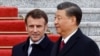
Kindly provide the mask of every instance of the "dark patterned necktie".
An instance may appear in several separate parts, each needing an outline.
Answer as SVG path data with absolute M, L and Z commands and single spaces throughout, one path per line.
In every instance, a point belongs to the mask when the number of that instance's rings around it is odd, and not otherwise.
M 31 47 L 32 45 L 32 50 L 29 56 L 36 56 L 36 47 L 39 45 L 37 44 L 32 44 Z
M 65 44 L 64 41 L 61 41 L 59 50 L 61 51 Z

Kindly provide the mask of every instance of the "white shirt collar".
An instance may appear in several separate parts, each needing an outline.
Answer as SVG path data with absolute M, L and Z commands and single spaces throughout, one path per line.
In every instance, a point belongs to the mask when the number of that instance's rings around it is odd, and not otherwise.
M 67 43 L 68 41 L 71 37 L 71 36 L 75 34 L 78 29 L 75 30 L 68 36 L 64 39 L 63 37 L 62 40 L 63 41 L 65 42 L 63 43 Z
M 29 45 L 34 44 L 38 44 L 44 39 L 44 35 L 39 41 L 35 42 L 34 43 L 30 37 L 29 41 Z

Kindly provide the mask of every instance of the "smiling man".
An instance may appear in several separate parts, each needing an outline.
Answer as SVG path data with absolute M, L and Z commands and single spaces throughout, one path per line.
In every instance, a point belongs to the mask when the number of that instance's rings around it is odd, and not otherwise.
M 47 27 L 48 19 L 48 18 L 45 12 L 39 9 L 35 9 L 31 11 L 26 15 L 25 19 L 26 29 L 28 33 L 29 36 L 27 40 L 24 42 L 13 47 L 12 54 L 12 56 L 50 56 L 51 50 L 53 46 L 53 43 L 50 41 L 45 33 L 47 29 L 48 25 Z

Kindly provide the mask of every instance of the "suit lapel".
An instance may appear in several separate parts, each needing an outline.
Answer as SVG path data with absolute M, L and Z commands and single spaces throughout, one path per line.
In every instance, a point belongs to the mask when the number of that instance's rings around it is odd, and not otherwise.
M 51 56 L 58 56 L 59 48 L 59 44 L 61 40 L 61 36 L 60 38 L 56 44 L 54 46 L 51 53 Z
M 44 49 L 47 47 L 50 42 L 50 40 L 49 40 L 47 35 L 45 33 L 45 36 L 43 40 L 39 43 L 39 46 Z
M 77 42 L 79 38 L 79 36 L 81 32 L 79 29 L 78 30 L 68 41 L 65 45 L 63 49 L 62 48 L 61 52 L 59 52 L 58 56 L 64 56 L 64 54 L 68 52 Z
M 28 37 L 28 38 L 24 44 L 23 45 L 23 50 L 24 56 L 28 56 L 28 52 L 29 40 L 30 37 Z

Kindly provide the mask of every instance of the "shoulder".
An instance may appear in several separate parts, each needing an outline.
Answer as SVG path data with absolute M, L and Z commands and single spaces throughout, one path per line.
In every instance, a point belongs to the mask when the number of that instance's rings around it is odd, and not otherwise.
M 43 41 L 49 44 L 53 44 L 55 43 L 51 41 L 47 35 L 46 33 L 45 36 L 45 37 Z
M 21 48 L 25 45 L 26 42 L 23 42 L 18 44 L 14 46 L 13 45 L 13 50 L 17 49 L 15 50 L 17 50 Z
M 47 44 L 49 46 L 53 46 L 55 44 L 48 38 L 50 37 L 45 37 L 44 43 L 45 41 L 46 43 L 44 44 Z
M 86 52 L 91 54 L 92 55 L 98 56 L 99 54 L 100 56 L 100 51 L 98 46 L 95 41 L 90 38 L 91 37 L 85 37 L 87 38 L 83 37 L 83 41 L 85 42 L 82 42 L 82 43 L 86 49 L 85 50 Z M 90 55 L 89 55 L 89 56 L 90 56 Z
M 80 41 L 81 42 L 88 43 L 86 44 L 90 43 L 94 43 L 96 42 L 92 39 L 90 39 L 92 38 L 87 36 L 83 33 L 82 32 L 79 28 L 76 34 L 77 36 L 77 37 Z
M 80 36 L 81 41 L 88 43 L 94 43 L 95 45 L 95 41 L 92 39 L 90 38 L 92 37 L 89 37 L 83 34 L 84 35 Z
M 17 49 L 24 48 L 22 47 L 28 45 L 29 41 L 29 39 L 28 37 L 25 41 L 15 45 L 14 47 L 13 45 L 13 49 Z
M 51 41 L 47 35 L 45 35 L 45 37 L 40 44 L 41 46 L 49 50 L 53 47 L 54 43 Z
M 82 36 L 79 37 L 80 39 L 79 38 L 80 44 L 81 42 L 83 46 L 84 45 L 89 48 L 95 49 L 99 49 L 96 43 L 93 39 L 90 39 L 92 38 L 85 35 L 83 33 Z

